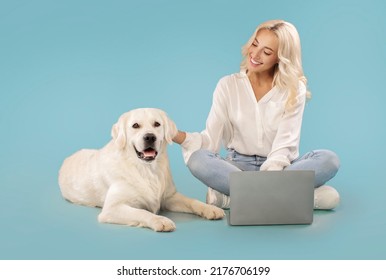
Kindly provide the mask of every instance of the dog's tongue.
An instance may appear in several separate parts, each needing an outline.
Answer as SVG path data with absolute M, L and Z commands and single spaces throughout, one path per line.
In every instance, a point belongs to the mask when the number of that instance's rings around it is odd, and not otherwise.
M 143 151 L 144 156 L 145 158 L 154 157 L 156 156 L 156 151 L 152 149 L 147 149 Z

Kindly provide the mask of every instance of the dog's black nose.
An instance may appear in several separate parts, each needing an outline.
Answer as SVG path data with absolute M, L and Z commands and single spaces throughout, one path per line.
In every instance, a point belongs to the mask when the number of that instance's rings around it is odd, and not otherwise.
M 149 144 L 153 144 L 156 140 L 157 139 L 155 135 L 151 133 L 147 134 L 145 134 L 143 138 L 145 142 L 145 143 Z

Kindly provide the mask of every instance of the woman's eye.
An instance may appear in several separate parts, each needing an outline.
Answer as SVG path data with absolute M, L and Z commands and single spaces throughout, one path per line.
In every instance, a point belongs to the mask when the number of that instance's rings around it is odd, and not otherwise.
M 138 123 L 134 123 L 132 126 L 132 128 L 136 129 L 140 128 L 140 125 Z
M 272 53 L 267 52 L 263 52 L 267 55 L 271 55 Z

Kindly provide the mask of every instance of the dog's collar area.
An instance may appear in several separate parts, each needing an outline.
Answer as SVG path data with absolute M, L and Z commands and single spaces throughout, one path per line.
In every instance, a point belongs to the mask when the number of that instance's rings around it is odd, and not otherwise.
M 152 147 L 147 148 L 141 152 L 140 152 L 134 147 L 135 150 L 138 158 L 142 160 L 147 161 L 149 162 L 154 160 L 157 157 L 158 153 L 155 149 L 151 148 Z

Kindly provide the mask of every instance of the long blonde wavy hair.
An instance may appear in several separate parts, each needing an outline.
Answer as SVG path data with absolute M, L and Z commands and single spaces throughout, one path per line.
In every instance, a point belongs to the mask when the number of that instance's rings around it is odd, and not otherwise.
M 273 85 L 281 89 L 289 89 L 290 94 L 288 95 L 287 106 L 291 107 L 296 101 L 297 94 L 300 80 L 307 86 L 307 80 L 303 72 L 301 54 L 301 49 L 300 38 L 297 30 L 293 24 L 280 20 L 270 20 L 259 25 L 253 34 L 247 42 L 242 48 L 242 53 L 243 59 L 240 66 L 241 70 L 247 71 L 248 51 L 256 37 L 258 30 L 265 29 L 272 31 L 277 37 L 279 42 L 278 55 L 279 62 L 275 67 Z M 311 98 L 311 94 L 307 89 L 307 99 Z

